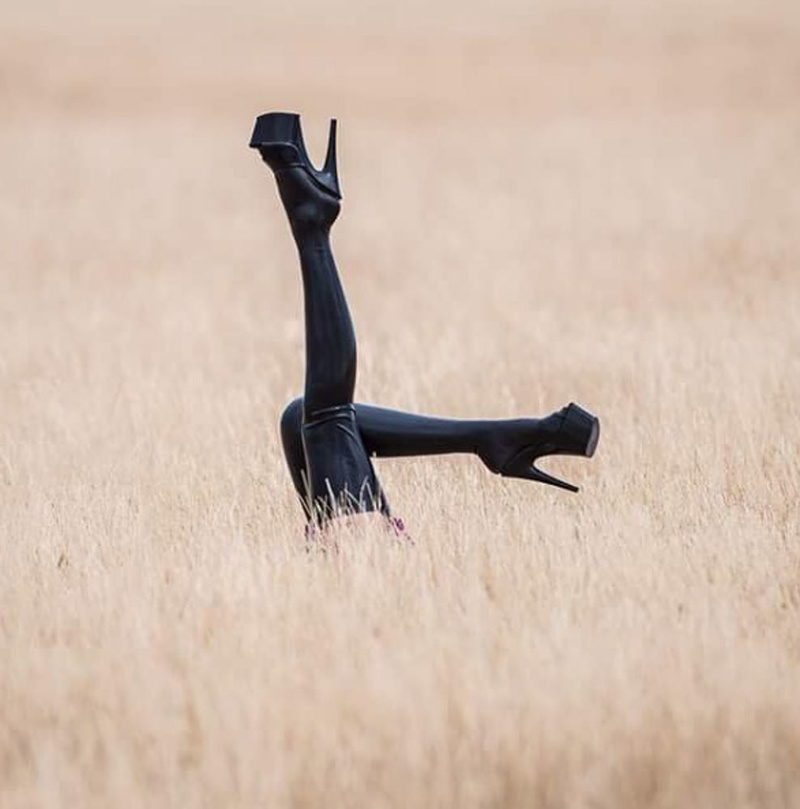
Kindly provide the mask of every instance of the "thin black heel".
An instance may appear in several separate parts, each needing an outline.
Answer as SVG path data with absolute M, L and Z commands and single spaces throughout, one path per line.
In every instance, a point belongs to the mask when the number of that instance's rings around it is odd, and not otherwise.
M 537 468 L 535 465 L 531 464 L 531 479 L 535 481 L 547 484 L 567 490 L 574 493 L 579 493 L 579 487 L 557 478 Z
M 503 477 L 511 477 L 543 483 L 567 490 L 576 493 L 580 491 L 578 487 L 547 473 L 535 466 L 535 461 L 544 456 L 556 454 L 570 454 L 544 447 L 529 447 L 520 452 L 510 460 L 500 473 Z
M 322 171 L 322 175 L 330 180 L 337 196 L 341 198 L 338 175 L 337 162 L 337 119 L 331 119 L 329 127 L 328 143 L 327 147 L 326 156 Z

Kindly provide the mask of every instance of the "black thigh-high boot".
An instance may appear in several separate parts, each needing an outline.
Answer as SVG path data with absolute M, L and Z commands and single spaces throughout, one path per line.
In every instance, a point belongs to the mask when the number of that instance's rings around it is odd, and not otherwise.
M 577 488 L 542 471 L 534 465 L 538 458 L 554 454 L 592 457 L 599 437 L 599 420 L 574 403 L 542 419 L 467 421 L 426 417 L 352 403 L 356 371 L 355 337 L 347 305 L 330 248 L 329 231 L 339 212 L 341 199 L 336 168 L 335 121 L 331 125 L 327 157 L 322 170 L 314 169 L 307 155 L 297 114 L 273 113 L 259 117 L 251 142 L 274 172 L 299 254 L 303 276 L 306 319 L 306 393 L 304 403 L 297 401 L 288 407 L 281 424 L 284 447 L 294 483 L 310 519 L 320 522 L 340 512 L 379 510 L 388 515 L 388 506 L 368 456 L 397 456 L 473 452 L 496 474 L 547 483 L 577 492 Z M 297 417 L 303 415 L 298 431 Z
M 572 486 L 549 476 L 545 481 L 535 475 L 543 473 L 531 465 L 536 458 L 556 454 L 592 457 L 599 437 L 599 421 L 574 403 L 543 418 L 490 419 L 470 420 L 424 416 L 356 402 L 354 406 L 357 424 L 365 449 L 370 457 L 410 457 L 461 453 L 476 454 L 491 471 L 502 476 L 536 480 L 575 490 Z M 281 436 L 286 460 L 297 493 L 308 514 L 306 472 L 302 441 L 303 399 L 297 398 L 284 408 L 280 423 Z M 534 471 L 529 473 L 526 464 Z
M 341 198 L 336 167 L 336 126 L 332 121 L 325 167 L 320 172 L 312 166 L 304 147 L 298 116 L 286 113 L 272 113 L 259 117 L 251 143 L 273 171 L 299 254 L 304 292 L 306 350 L 306 372 L 302 438 L 307 471 L 309 499 L 307 509 L 314 521 L 321 523 L 340 514 L 388 510 L 355 420 L 353 397 L 356 375 L 356 341 L 348 306 L 330 246 L 330 230 L 339 213 Z

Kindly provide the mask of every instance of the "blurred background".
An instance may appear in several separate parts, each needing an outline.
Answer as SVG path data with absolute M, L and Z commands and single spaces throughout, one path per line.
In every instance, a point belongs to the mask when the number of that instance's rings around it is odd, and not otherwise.
M 789 805 L 797 790 L 800 738 L 797 656 L 800 406 L 800 7 L 796 0 L 455 0 L 239 2 L 3 0 L 0 13 L 0 655 L 0 793 L 37 805 L 375 805 L 375 795 L 411 796 L 386 806 L 540 805 Z M 302 520 L 281 457 L 276 420 L 303 384 L 303 326 L 298 262 L 271 175 L 247 146 L 255 116 L 270 109 L 300 112 L 309 149 L 321 161 L 329 117 L 338 117 L 344 207 L 332 237 L 359 338 L 359 400 L 464 417 L 538 415 L 576 400 L 601 417 L 603 434 L 593 461 L 551 459 L 547 469 L 584 487 L 579 497 L 490 476 L 473 457 L 380 462 L 379 475 L 417 542 L 414 554 L 323 563 L 302 552 Z

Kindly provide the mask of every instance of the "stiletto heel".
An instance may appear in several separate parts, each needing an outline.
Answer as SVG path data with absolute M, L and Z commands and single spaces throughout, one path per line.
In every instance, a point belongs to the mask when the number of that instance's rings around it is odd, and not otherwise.
M 329 127 L 328 143 L 327 147 L 326 156 L 322 172 L 323 176 L 331 178 L 332 186 L 337 197 L 341 198 L 338 176 L 337 161 L 337 119 L 331 119 Z
M 572 403 L 561 410 L 541 420 L 515 422 L 506 436 L 498 428 L 493 436 L 491 432 L 478 452 L 482 459 L 491 470 L 505 477 L 512 477 L 544 483 L 578 493 L 579 488 L 537 468 L 534 462 L 543 457 L 553 455 L 592 457 L 597 447 L 600 425 L 598 419 L 576 404 Z
M 536 454 L 536 449 L 532 448 L 523 451 L 513 458 L 506 467 L 501 470 L 500 474 L 505 477 L 514 477 L 549 484 L 576 493 L 580 491 L 578 487 L 545 472 L 536 467 L 534 462 L 541 456 Z M 543 454 L 562 454 L 555 452 L 546 452 Z
M 337 123 L 335 119 L 331 120 L 325 161 L 322 170 L 316 169 L 310 159 L 304 142 L 299 114 L 273 111 L 257 117 L 249 146 L 259 151 L 264 160 L 276 174 L 294 167 L 302 169 L 318 188 L 340 200 L 341 196 L 337 169 L 336 148 Z

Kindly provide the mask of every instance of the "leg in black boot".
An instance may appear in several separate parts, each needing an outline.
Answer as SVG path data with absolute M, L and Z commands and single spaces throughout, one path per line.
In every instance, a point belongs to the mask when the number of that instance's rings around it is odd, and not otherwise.
M 388 510 L 356 424 L 352 402 L 356 375 L 356 343 L 351 318 L 330 245 L 330 229 L 340 210 L 340 196 L 336 164 L 336 126 L 332 121 L 326 162 L 321 172 L 312 166 L 303 143 L 298 116 L 286 113 L 272 113 L 259 117 L 251 143 L 273 171 L 299 254 L 303 280 L 306 335 L 306 376 L 302 436 L 309 490 L 308 511 L 315 522 L 322 523 L 341 514 Z
M 542 472 L 534 464 L 538 458 L 553 454 L 592 457 L 599 437 L 599 421 L 574 403 L 542 419 L 473 421 L 433 418 L 352 403 L 356 371 L 355 338 L 349 312 L 330 248 L 329 231 L 339 212 L 341 199 L 336 168 L 336 122 L 332 122 L 326 161 L 321 171 L 313 168 L 304 146 L 298 115 L 275 112 L 259 117 L 251 143 L 275 174 L 281 196 L 299 252 L 304 284 L 306 323 L 306 398 L 291 403 L 280 422 L 283 444 L 293 481 L 310 521 L 323 522 L 339 511 L 356 512 L 378 510 L 389 516 L 389 509 L 369 459 L 372 455 L 388 457 L 453 453 L 475 453 L 495 474 L 552 484 L 575 492 L 578 488 Z
M 357 425 L 365 448 L 370 457 L 405 457 L 461 453 L 478 455 L 491 471 L 500 475 L 550 483 L 575 492 L 577 488 L 547 475 L 533 466 L 534 460 L 547 455 L 568 455 L 593 457 L 599 436 L 599 421 L 574 403 L 544 418 L 527 418 L 500 420 L 464 420 L 424 416 L 359 403 L 354 405 Z M 295 488 L 303 504 L 307 508 L 306 472 L 302 444 L 303 400 L 295 399 L 285 409 L 281 418 L 281 435 L 285 454 Z

